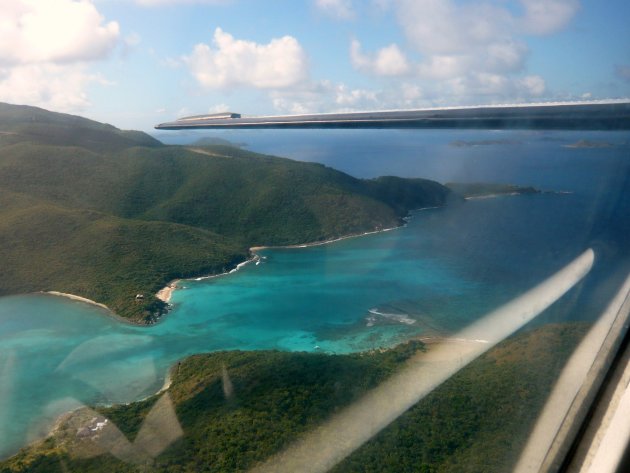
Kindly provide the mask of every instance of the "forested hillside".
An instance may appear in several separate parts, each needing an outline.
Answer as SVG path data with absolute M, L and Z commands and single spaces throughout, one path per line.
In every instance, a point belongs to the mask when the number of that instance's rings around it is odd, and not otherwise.
M 0 258 L 4 269 L 0 274 L 0 295 L 47 290 L 73 293 L 105 304 L 119 314 L 137 321 L 150 320 L 164 305 L 152 295 L 171 279 L 224 271 L 247 258 L 250 246 L 294 244 L 317 241 L 399 225 L 410 209 L 444 204 L 453 196 L 448 189 L 437 183 L 421 179 L 382 178 L 363 181 L 322 165 L 260 155 L 234 147 L 219 145 L 191 148 L 166 146 L 142 132 L 126 131 L 75 116 L 54 113 L 32 107 L 0 104 L 0 241 Z M 134 296 L 139 293 L 146 297 L 138 302 Z
M 1 473 L 70 472 L 225 472 L 246 471 L 298 439 L 300 435 L 316 427 L 328 417 L 358 399 L 401 367 L 408 358 L 429 347 L 412 341 L 387 351 L 347 355 L 332 355 L 270 351 L 224 352 L 192 356 L 174 368 L 172 385 L 167 391 L 173 404 L 175 417 L 183 430 L 183 436 L 151 457 L 143 450 L 139 432 L 162 393 L 132 404 L 98 409 L 101 420 L 106 418 L 122 432 L 118 437 L 136 443 L 130 450 L 136 454 L 124 454 L 123 439 L 114 443 L 118 458 L 102 447 L 103 443 L 77 433 L 96 413 L 79 411 L 65 421 L 53 436 L 0 463 Z M 503 342 L 448 380 L 335 468 L 335 473 L 356 472 L 400 473 L 409 472 L 502 472 L 511 471 L 551 388 L 563 364 L 585 331 L 583 324 L 549 325 L 519 334 Z M 162 422 L 159 437 L 168 438 L 174 427 L 170 422 Z M 229 376 L 230 391 L 226 391 L 226 376 Z

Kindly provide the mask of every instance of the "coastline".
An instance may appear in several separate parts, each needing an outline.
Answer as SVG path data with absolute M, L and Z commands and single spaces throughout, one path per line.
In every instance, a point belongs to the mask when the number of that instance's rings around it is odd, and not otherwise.
M 78 301 L 92 305 L 102 308 L 111 312 L 111 309 L 106 305 L 81 296 L 76 295 L 57 291 L 40 291 L 40 293 L 46 294 L 63 297 L 73 300 Z
M 348 239 L 386 232 L 406 227 L 407 223 L 411 217 L 412 213 L 420 211 L 436 209 L 441 208 L 446 206 L 432 206 L 430 207 L 423 207 L 415 209 L 409 211 L 408 215 L 401 219 L 405 222 L 396 226 L 360 233 L 356 233 L 343 236 L 328 240 L 305 243 L 305 244 L 286 245 L 276 246 L 255 246 L 250 248 L 250 252 L 254 253 L 261 250 L 270 249 L 283 249 L 304 248 L 324 245 Z
M 383 352 L 395 349 L 395 348 L 413 341 L 418 341 L 422 343 L 430 350 L 431 345 L 436 346 L 446 343 L 458 345 L 483 344 L 489 343 L 487 340 L 458 338 L 437 336 L 420 336 L 410 338 L 406 340 L 398 342 L 391 346 L 365 350 L 357 353 L 369 354 L 376 351 Z M 22 448 L 35 446 L 56 435 L 61 429 L 73 416 L 79 415 L 86 410 L 91 417 L 94 413 L 92 410 L 95 406 L 85 405 L 80 405 L 58 415 L 46 434 L 41 437 L 34 439 Z M 195 355 L 188 355 L 172 364 L 168 370 L 162 386 L 154 393 L 133 401 L 123 403 L 105 404 L 109 407 L 120 405 L 130 405 L 164 393 L 168 391 L 172 384 L 173 378 L 181 363 L 187 358 Z M 13 457 L 17 452 L 4 458 L 0 458 L 0 461 Z M 452 356 L 459 356 L 459 352 Z M 330 354 L 332 357 L 337 355 Z
M 156 293 L 156 297 L 170 306 L 170 301 L 175 290 L 179 288 L 179 284 L 187 280 L 203 280 L 223 276 L 234 273 L 244 266 L 253 262 L 258 262 L 261 258 L 256 252 L 267 249 L 293 249 L 319 246 L 359 237 L 391 231 L 405 227 L 413 212 L 439 208 L 441 207 L 424 207 L 410 211 L 408 215 L 402 218 L 402 223 L 396 226 L 365 232 L 351 234 L 327 240 L 291 245 L 269 246 L 254 246 L 249 249 L 250 257 L 230 270 L 215 274 L 197 277 L 176 279 L 171 281 Z M 88 304 L 105 310 L 104 314 L 121 322 L 137 326 L 146 326 L 149 324 L 141 324 L 124 318 L 116 314 L 106 305 L 78 295 L 56 291 L 39 291 L 40 294 L 56 296 Z M 88 407 L 84 405 L 69 410 L 59 415 L 45 436 L 34 440 L 28 445 L 34 445 L 55 434 L 66 421 L 78 412 Z M 129 403 L 138 402 L 165 392 L 171 387 L 174 371 L 181 361 L 180 360 L 169 367 L 165 376 L 163 385 L 153 394 Z M 391 349 L 401 344 L 408 343 L 409 339 L 386 349 Z M 428 342 L 420 339 L 424 344 Z
M 69 420 L 74 416 L 78 415 L 85 410 L 91 411 L 93 407 L 83 404 L 70 409 L 59 414 L 52 423 L 46 433 L 39 436 L 21 447 L 20 450 L 24 448 L 34 447 L 43 442 L 50 437 L 54 437 Z M 167 371 L 162 385 L 155 393 L 147 395 L 143 398 L 125 403 L 110 404 L 109 406 L 120 405 L 128 405 L 148 399 L 154 396 L 158 396 L 168 390 L 172 384 L 173 375 L 173 371 L 181 364 L 181 360 L 174 363 Z M 54 291 L 47 292 L 41 291 L 42 294 L 50 294 L 84 302 L 89 300 L 72 294 L 62 293 Z M 19 451 L 4 457 L 0 457 L 0 462 L 8 459 L 16 455 Z M 91 301 L 95 305 L 102 306 L 104 305 Z
M 172 305 L 170 301 L 175 290 L 179 289 L 179 283 L 186 281 L 198 281 L 222 276 L 233 273 L 245 265 L 260 259 L 256 254 L 255 256 L 249 258 L 242 262 L 236 265 L 233 269 L 219 273 L 202 276 L 176 279 L 172 280 L 155 294 L 156 298 L 169 305 L 168 311 Z
M 403 222 L 399 225 L 391 227 L 359 233 L 355 233 L 321 241 L 309 242 L 301 244 L 270 246 L 253 246 L 249 248 L 250 257 L 244 261 L 236 265 L 233 269 L 219 273 L 196 277 L 177 279 L 171 281 L 156 293 L 156 297 L 162 301 L 170 305 L 170 301 L 175 290 L 179 289 L 178 284 L 184 281 L 197 281 L 219 277 L 234 273 L 244 266 L 253 262 L 258 263 L 261 258 L 258 254 L 259 251 L 270 249 L 295 249 L 313 247 L 325 245 L 348 239 L 361 237 L 369 235 L 391 231 L 405 227 L 413 212 L 436 209 L 444 206 L 431 206 L 410 210 L 407 216 L 402 217 Z
M 233 269 L 219 273 L 196 277 L 177 279 L 171 281 L 156 293 L 156 297 L 162 301 L 170 305 L 170 301 L 175 290 L 179 289 L 178 284 L 184 281 L 199 281 L 228 275 L 237 271 L 248 264 L 255 262 L 259 262 L 261 258 L 257 252 L 262 250 L 271 249 L 294 249 L 311 247 L 324 245 L 351 238 L 353 238 L 389 231 L 404 227 L 406 223 L 395 227 L 391 227 L 380 230 L 348 235 L 329 240 L 290 245 L 270 246 L 254 246 L 249 248 L 250 257 L 244 261 L 236 265 Z M 416 209 L 420 211 L 425 209 Z
M 301 244 L 270 246 L 254 246 L 249 248 L 249 258 L 238 264 L 233 268 L 224 272 L 195 277 L 174 279 L 169 282 L 155 294 L 157 299 L 167 304 L 166 310 L 152 323 L 143 323 L 125 318 L 117 314 L 110 308 L 106 305 L 84 297 L 73 294 L 56 291 L 39 291 L 40 294 L 46 294 L 61 297 L 95 306 L 105 310 L 106 315 L 118 321 L 135 326 L 148 326 L 152 325 L 158 321 L 169 312 L 172 307 L 171 301 L 174 291 L 179 289 L 179 284 L 183 281 L 198 281 L 223 276 L 234 273 L 244 266 L 253 262 L 258 264 L 261 258 L 256 252 L 267 249 L 290 249 L 314 247 L 333 243 L 352 238 L 356 238 L 369 235 L 395 230 L 400 228 L 404 228 L 411 217 L 413 212 L 441 208 L 441 206 L 431 206 L 410 210 L 407 216 L 401 218 L 403 222 L 396 226 L 379 229 L 360 233 L 356 233 L 321 241 L 309 242 Z
M 170 302 L 173 294 L 175 290 L 179 289 L 179 284 L 184 281 L 191 280 L 198 281 L 223 276 L 234 273 L 244 266 L 253 262 L 259 262 L 261 258 L 256 252 L 267 249 L 278 249 L 301 248 L 324 245 L 351 238 L 355 238 L 368 235 L 394 230 L 406 226 L 406 222 L 410 217 L 408 216 L 403 218 L 405 223 L 397 226 L 366 232 L 347 235 L 323 241 L 310 242 L 301 244 L 274 246 L 254 246 L 249 248 L 250 257 L 238 264 L 230 270 L 219 273 L 196 277 L 175 279 L 170 282 L 155 294 L 156 298 L 168 305 L 167 313 L 172 306 Z M 85 297 L 74 294 L 57 291 L 39 291 L 35 293 L 65 298 L 71 300 L 87 304 L 104 310 L 105 315 L 123 323 L 136 326 L 149 326 L 153 324 L 142 323 L 122 317 L 114 312 L 111 308 L 106 305 Z M 409 211 L 412 212 L 436 208 L 439 207 L 427 207 Z
M 402 224 L 402 225 L 366 232 L 348 235 L 328 240 L 312 242 L 302 244 L 271 246 L 255 246 L 250 248 L 249 251 L 254 254 L 258 251 L 269 249 L 293 249 L 313 247 L 325 245 L 348 239 L 360 237 L 389 231 L 404 227 L 406 225 Z M 423 210 L 422 208 L 417 210 Z
M 60 297 L 79 302 L 103 309 L 103 314 L 108 317 L 115 319 L 116 321 L 135 326 L 147 326 L 147 324 L 142 324 L 129 319 L 127 319 L 117 314 L 106 305 L 78 295 L 56 291 L 40 291 L 34 294 L 50 295 L 53 296 Z
M 171 298 L 174 291 L 177 287 L 177 284 L 182 280 L 176 279 L 169 282 L 165 287 L 161 289 L 156 293 L 156 297 L 160 300 L 168 304 Z

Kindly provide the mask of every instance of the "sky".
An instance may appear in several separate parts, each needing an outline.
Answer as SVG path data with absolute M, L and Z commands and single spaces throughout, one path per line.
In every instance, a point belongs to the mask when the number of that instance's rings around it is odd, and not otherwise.
M 230 111 L 248 115 L 402 109 L 448 106 L 630 98 L 630 3 L 626 0 L 151 0 L 0 0 L 0 101 L 77 114 L 127 129 L 151 130 L 155 124 L 188 115 Z

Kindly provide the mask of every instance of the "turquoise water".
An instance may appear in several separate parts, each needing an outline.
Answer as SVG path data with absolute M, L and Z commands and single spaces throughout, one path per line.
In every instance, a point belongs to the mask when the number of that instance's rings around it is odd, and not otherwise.
M 185 281 L 173 297 L 174 311 L 153 327 L 135 327 L 115 321 L 100 308 L 54 296 L 30 295 L 0 298 L 0 456 L 7 454 L 46 431 L 57 415 L 82 404 L 129 402 L 151 394 L 162 386 L 168 367 L 188 354 L 221 350 L 276 349 L 344 353 L 391 345 L 413 336 L 448 335 L 526 290 L 591 246 L 596 250 L 596 266 L 587 279 L 541 316 L 543 321 L 594 319 L 628 270 L 629 163 L 626 147 L 578 150 L 563 148 L 558 144 L 576 141 L 574 134 L 523 135 L 522 143 L 491 146 L 455 147 L 448 144 L 463 135 L 441 132 L 429 136 L 423 145 L 436 154 L 432 158 L 422 155 L 427 167 L 445 173 L 450 161 L 456 176 L 463 166 L 473 170 L 470 180 L 481 180 L 485 168 L 489 180 L 528 184 L 571 193 L 512 196 L 469 201 L 462 205 L 416 211 L 406 227 L 310 248 L 262 250 L 258 264 L 252 262 L 231 275 L 197 281 Z M 349 143 L 339 155 L 339 167 L 352 167 L 356 156 L 348 156 Z M 626 134 L 601 134 L 606 139 L 625 140 Z M 408 150 L 411 145 L 394 132 L 395 141 Z M 489 132 L 474 134 L 480 140 L 498 136 Z M 373 169 L 388 164 L 372 162 Z M 353 137 L 332 135 L 343 141 Z

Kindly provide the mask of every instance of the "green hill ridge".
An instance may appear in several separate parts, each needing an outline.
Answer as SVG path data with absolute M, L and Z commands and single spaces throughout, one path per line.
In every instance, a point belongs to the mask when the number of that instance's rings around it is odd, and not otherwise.
M 120 130 L 111 125 L 101 123 L 78 116 L 48 111 L 37 107 L 0 103 L 0 144 L 24 142 L 63 146 L 79 146 L 96 152 L 111 151 L 117 151 L 132 146 L 148 146 L 152 147 L 161 146 L 160 142 L 147 134 L 138 131 Z
M 404 216 L 414 208 L 443 205 L 455 197 L 448 188 L 428 180 L 387 177 L 364 181 L 322 165 L 262 155 L 231 146 L 218 145 L 189 148 L 165 145 L 142 132 L 120 130 L 112 126 L 70 115 L 55 113 L 32 107 L 0 104 L 0 241 L 0 259 L 5 269 L 0 275 L 0 295 L 42 291 L 68 292 L 106 304 L 117 314 L 137 322 L 151 322 L 166 306 L 152 295 L 172 279 L 221 272 L 248 258 L 250 246 L 303 244 L 400 225 Z M 136 294 L 144 294 L 143 300 L 135 300 Z

